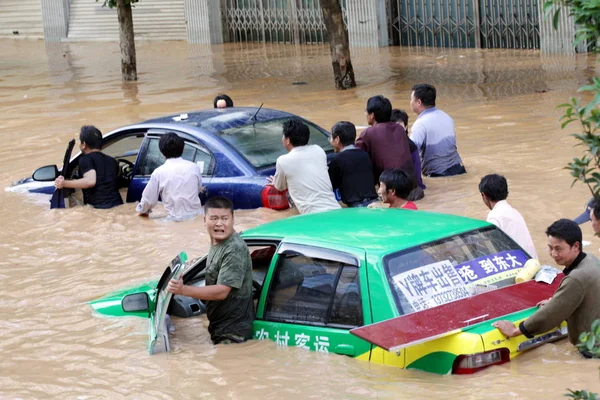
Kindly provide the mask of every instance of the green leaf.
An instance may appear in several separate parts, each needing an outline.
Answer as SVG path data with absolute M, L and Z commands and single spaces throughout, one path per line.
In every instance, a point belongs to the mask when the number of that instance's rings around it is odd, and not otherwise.
M 590 335 L 586 343 L 586 346 L 589 351 L 592 351 L 596 343 L 596 338 L 594 335 Z
M 555 13 L 553 17 L 552 23 L 553 25 L 553 27 L 556 31 L 558 28 L 558 24 L 560 16 L 560 8 L 558 8 Z

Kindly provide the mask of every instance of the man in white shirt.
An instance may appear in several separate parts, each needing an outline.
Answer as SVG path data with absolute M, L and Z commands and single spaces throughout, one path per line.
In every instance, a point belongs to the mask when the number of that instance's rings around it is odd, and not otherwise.
M 497 226 L 509 236 L 527 252 L 532 258 L 537 259 L 537 254 L 530 233 L 522 216 L 518 211 L 508 204 L 506 200 L 508 193 L 507 181 L 503 176 L 496 174 L 491 174 L 483 177 L 480 182 L 479 188 L 484 204 L 491 210 L 488 214 L 487 221 Z
M 279 157 L 276 163 L 276 172 L 274 176 L 268 178 L 268 182 L 281 191 L 288 189 L 290 197 L 295 204 L 300 214 L 319 212 L 342 208 L 336 200 L 328 173 L 327 158 L 323 149 L 317 145 L 308 145 L 310 134 L 308 126 L 298 119 L 294 118 L 284 122 L 282 142 L 288 153 Z
M 136 209 L 142 216 L 147 216 L 151 209 L 156 206 L 160 197 L 167 212 L 169 219 L 179 221 L 192 218 L 199 214 L 203 214 L 202 205 L 198 194 L 202 189 L 202 172 L 199 165 L 181 158 L 185 144 L 183 139 L 171 131 L 162 136 L 159 142 L 159 149 L 166 159 L 165 163 L 153 171 L 149 182 L 143 192 L 141 200 Z

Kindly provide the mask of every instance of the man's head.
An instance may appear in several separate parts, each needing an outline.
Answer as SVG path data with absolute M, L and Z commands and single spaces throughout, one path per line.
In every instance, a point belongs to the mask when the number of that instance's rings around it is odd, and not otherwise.
M 218 196 L 209 198 L 204 205 L 204 210 L 205 214 L 204 219 L 205 224 L 213 245 L 223 242 L 229 238 L 233 233 L 234 218 L 233 213 L 233 204 L 228 198 Z
M 392 106 L 390 101 L 386 98 L 380 95 L 368 98 L 366 110 L 367 114 L 367 121 L 369 125 L 375 125 L 376 123 L 380 123 L 389 122 L 391 116 L 392 110 Z
M 340 151 L 345 147 L 354 144 L 356 139 L 356 130 L 355 125 L 350 122 L 346 121 L 342 121 L 337 123 L 332 127 L 331 132 L 330 141 L 336 152 Z
M 400 169 L 389 169 L 382 172 L 379 179 L 379 185 L 378 193 L 385 204 L 393 204 L 397 199 L 406 200 L 411 192 L 415 187 L 415 183 L 405 172 Z
M 595 203 L 593 208 L 590 211 L 590 217 L 592 224 L 593 229 L 595 234 L 600 236 L 600 203 L 597 204 Z
M 296 118 L 292 118 L 284 122 L 283 127 L 283 133 L 282 142 L 287 151 L 289 151 L 295 147 L 307 145 L 310 137 L 310 132 L 308 126 L 301 121 L 302 120 Z
M 168 132 L 162 136 L 159 142 L 159 148 L 161 152 L 167 159 L 180 157 L 183 153 L 185 144 L 184 139 L 179 136 L 173 132 Z
M 502 176 L 497 174 L 489 174 L 482 178 L 479 184 L 479 190 L 482 196 L 482 199 L 485 205 L 490 209 L 498 202 L 507 198 L 508 194 L 508 188 L 506 179 Z
M 418 115 L 428 108 L 435 107 L 436 97 L 436 90 L 434 86 L 427 84 L 420 84 L 413 86 L 411 95 L 410 104 L 412 110 Z
M 390 121 L 395 122 L 400 125 L 404 128 L 407 134 L 408 134 L 408 124 L 409 118 L 407 113 L 403 110 L 397 109 L 393 109 L 392 111 Z
M 560 219 L 547 228 L 546 233 L 548 240 L 548 247 L 550 255 L 558 265 L 562 265 L 567 267 L 571 265 L 582 249 L 582 232 L 578 225 L 573 221 L 568 219 Z
M 233 101 L 232 100 L 228 95 L 224 94 L 219 94 L 221 95 L 216 96 L 214 100 L 214 108 L 221 108 L 234 107 Z
M 91 125 L 81 126 L 79 138 L 80 140 L 80 150 L 85 154 L 86 154 L 94 150 L 102 150 L 102 134 L 99 129 Z

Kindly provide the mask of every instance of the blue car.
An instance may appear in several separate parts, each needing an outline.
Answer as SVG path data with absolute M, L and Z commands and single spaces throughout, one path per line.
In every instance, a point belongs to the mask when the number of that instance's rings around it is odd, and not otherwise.
M 126 126 L 104 135 L 103 152 L 117 159 L 123 172 L 121 185 L 126 191 L 126 202 L 139 201 L 153 171 L 165 162 L 158 145 L 161 135 L 173 131 L 185 139 L 183 158 L 198 164 L 203 172 L 203 185 L 206 189 L 201 195 L 202 203 L 212 196 L 223 196 L 231 199 L 236 209 L 252 209 L 262 207 L 281 210 L 289 207 L 286 192 L 282 192 L 267 184 L 267 177 L 274 174 L 276 161 L 279 156 L 286 153 L 281 141 L 283 124 L 287 119 L 299 117 L 283 111 L 261 108 L 235 108 L 213 109 L 185 114 L 180 114 L 148 120 L 142 123 Z M 52 194 L 54 190 L 53 181 L 58 174 L 57 166 L 45 166 L 35 171 L 32 177 L 17 182 L 11 187 L 11 191 Z M 334 152 L 328 140 L 329 135 L 325 130 L 301 118 L 308 125 L 311 134 L 309 144 L 320 145 L 329 156 Z M 71 159 L 67 172 L 67 177 L 77 177 L 79 153 Z

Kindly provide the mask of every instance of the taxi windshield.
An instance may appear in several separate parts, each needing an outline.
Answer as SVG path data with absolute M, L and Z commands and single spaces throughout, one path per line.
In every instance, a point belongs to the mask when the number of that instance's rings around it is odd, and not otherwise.
M 400 316 L 434 307 L 477 294 L 511 285 L 515 282 L 515 277 L 530 257 L 518 244 L 495 226 L 472 231 L 415 247 L 384 257 L 383 264 Z
M 282 143 L 283 129 L 283 123 L 289 118 L 282 118 L 266 121 L 251 123 L 243 126 L 226 129 L 219 134 L 219 137 L 227 142 L 236 149 L 256 168 L 274 166 L 278 157 L 287 153 Z M 309 144 L 314 144 L 320 146 L 326 152 L 330 152 L 334 150 L 329 142 L 328 136 L 315 126 L 310 123 L 303 121 L 309 127 L 310 133 Z

